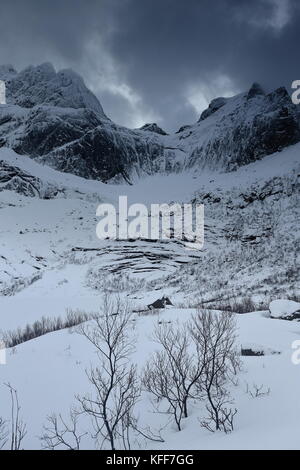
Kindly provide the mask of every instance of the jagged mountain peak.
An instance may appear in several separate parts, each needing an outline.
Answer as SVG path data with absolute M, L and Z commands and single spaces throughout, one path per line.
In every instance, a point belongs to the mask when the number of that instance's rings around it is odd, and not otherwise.
M 139 128 L 139 130 L 147 131 L 156 133 L 162 135 L 168 135 L 166 132 L 155 123 L 146 123 L 146 124 Z
M 247 94 L 243 93 L 228 98 L 224 97 L 218 97 L 213 99 L 210 103 L 207 109 L 204 110 L 201 115 L 198 122 L 202 121 L 213 114 L 220 109 L 225 105 L 233 100 L 236 101 L 238 97 L 242 100 L 246 99 L 249 100 L 256 97 L 261 96 L 265 96 L 265 93 L 261 85 L 254 81 Z
M 95 95 L 87 88 L 82 78 L 71 69 L 65 69 L 57 72 L 51 63 L 47 62 L 37 66 L 31 65 L 18 73 L 12 68 L 9 75 L 9 79 L 6 84 L 7 92 L 7 104 L 16 104 L 24 108 L 32 108 L 35 106 L 52 106 L 64 108 L 72 108 L 77 109 L 81 108 L 90 110 L 107 119 L 102 107 Z M 7 68 L 0 68 L 0 79 L 7 80 Z
M 287 90 L 284 86 L 281 86 L 268 94 L 267 97 L 270 102 L 278 103 L 281 102 L 291 103 L 291 99 L 289 94 Z
M 247 99 L 250 99 L 257 96 L 262 95 L 263 95 L 264 97 L 265 93 L 263 89 L 259 83 L 255 82 L 254 82 L 250 88 L 247 95 Z
M 201 168 L 208 167 L 212 169 L 224 168 L 228 170 L 233 170 L 240 166 L 261 158 L 267 155 L 281 150 L 285 147 L 294 144 L 300 140 L 299 120 L 297 113 L 297 108 L 292 102 L 287 91 L 283 86 L 266 95 L 259 84 L 254 83 L 248 92 L 239 94 L 230 98 L 218 98 L 210 103 L 209 108 L 203 112 L 198 123 L 180 136 L 182 140 L 192 143 L 192 150 L 188 162 L 189 167 L 197 166 Z
M 226 104 L 228 100 L 228 98 L 220 97 L 213 99 L 206 110 L 203 111 L 198 122 L 202 121 L 213 114 Z

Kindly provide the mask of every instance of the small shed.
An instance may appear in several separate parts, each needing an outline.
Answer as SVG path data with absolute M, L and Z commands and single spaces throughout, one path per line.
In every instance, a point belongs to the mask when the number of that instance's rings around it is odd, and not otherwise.
M 160 309 L 165 308 L 166 305 L 173 305 L 169 298 L 164 296 L 160 299 L 158 299 L 151 304 L 148 305 L 148 309 L 152 310 L 153 309 Z

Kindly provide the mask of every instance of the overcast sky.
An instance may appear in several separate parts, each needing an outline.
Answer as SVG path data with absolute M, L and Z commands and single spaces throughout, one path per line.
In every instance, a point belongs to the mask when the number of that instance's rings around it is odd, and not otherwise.
M 300 78 L 299 54 L 300 40 L 300 1 L 294 0 L 0 0 L 0 64 L 10 63 L 19 70 L 28 65 L 51 61 L 57 69 L 69 67 L 80 73 L 101 102 L 107 115 L 116 122 L 131 127 L 137 127 L 146 122 L 156 122 L 167 130 L 177 130 L 179 126 L 196 121 L 210 100 L 218 96 L 229 96 L 247 89 L 255 80 L 268 90 L 283 84 L 290 89 L 291 82 Z

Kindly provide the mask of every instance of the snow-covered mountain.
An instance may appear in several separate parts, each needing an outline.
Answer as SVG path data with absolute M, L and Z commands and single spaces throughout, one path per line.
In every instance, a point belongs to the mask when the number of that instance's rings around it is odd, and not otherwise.
M 36 67 L 30 66 L 18 73 L 10 66 L 6 66 L 0 67 L 0 74 L 6 82 L 7 88 L 7 103 L 17 105 L 23 108 L 32 108 L 36 106 L 41 105 L 63 108 L 74 108 L 76 109 L 85 108 L 95 112 L 105 119 L 106 117 L 102 108 L 96 97 L 86 87 L 81 77 L 70 69 L 56 72 L 52 64 L 45 63 Z
M 106 116 L 98 100 L 88 91 L 80 77 L 70 71 L 56 72 L 50 64 L 44 64 L 18 73 L 10 66 L 0 67 L 0 77 L 7 82 L 7 105 L 0 105 L 0 209 L 1 218 L 0 237 L 0 340 L 19 335 L 21 344 L 7 348 L 7 365 L 1 369 L 3 383 L 12 383 L 20 393 L 22 415 L 28 424 L 28 433 L 24 441 L 24 448 L 38 448 L 40 435 L 47 415 L 62 412 L 63 416 L 74 403 L 74 396 L 86 392 L 88 386 L 84 370 L 97 360 L 94 349 L 89 348 L 73 328 L 45 334 L 52 329 L 39 331 L 39 324 L 67 326 L 68 312 L 86 318 L 99 310 L 105 293 L 116 294 L 129 305 L 133 313 L 131 333 L 136 350 L 134 357 L 140 371 L 157 345 L 152 340 L 154 330 L 160 325 L 177 325 L 190 320 L 197 308 L 208 309 L 218 315 L 222 310 L 237 313 L 237 348 L 254 353 L 242 358 L 242 372 L 231 393 L 238 411 L 234 432 L 227 434 L 210 433 L 199 425 L 199 418 L 203 416 L 203 405 L 194 404 L 181 432 L 175 431 L 167 416 L 151 412 L 150 394 L 142 393 L 138 411 L 140 422 L 161 430 L 163 442 L 137 440 L 132 447 L 171 448 L 297 448 L 298 415 L 293 411 L 298 407 L 299 372 L 291 360 L 291 345 L 299 338 L 300 324 L 296 319 L 283 320 L 281 304 L 291 306 L 287 298 L 299 301 L 299 239 L 300 144 L 297 111 L 284 88 L 265 95 L 258 85 L 235 97 L 215 99 L 194 125 L 184 126 L 176 134 L 168 135 L 156 124 L 146 124 L 141 129 L 130 130 L 115 124 Z M 128 195 L 128 203 L 203 203 L 205 207 L 205 242 L 202 250 L 188 250 L 182 240 L 99 240 L 96 235 L 96 210 L 99 202 L 110 202 L 117 208 L 119 195 Z M 1 416 L 9 420 L 10 405 L 8 392 L 0 386 Z M 146 306 L 164 296 L 170 297 L 173 305 L 158 311 L 148 311 Z M 277 299 L 276 312 L 268 313 L 269 302 Z M 83 448 L 93 448 L 93 442 L 87 439 L 82 444 Z M 86 424 L 79 422 L 80 430 L 86 432 Z
M 254 84 L 248 92 L 231 98 L 218 98 L 212 101 L 208 109 L 203 112 L 198 122 L 190 126 L 183 126 L 176 134 L 168 135 L 155 123 L 144 125 L 141 129 L 131 130 L 113 123 L 105 114 L 99 101 L 87 88 L 81 78 L 71 70 L 56 71 L 51 64 L 46 63 L 36 67 L 31 66 L 18 73 L 10 66 L 0 66 L 0 79 L 6 80 L 7 92 L 7 105 L 0 106 L 0 145 L 9 147 L 22 155 L 27 155 L 58 170 L 103 181 L 133 181 L 136 176 L 158 173 L 168 173 L 186 168 L 208 168 L 216 170 L 231 170 L 275 152 L 299 141 L 300 137 L 297 109 L 284 88 L 265 94 L 259 85 Z
M 297 108 L 292 102 L 285 88 L 281 87 L 266 95 L 258 84 L 254 84 L 248 92 L 229 98 L 218 98 L 212 101 L 208 109 L 203 112 L 197 124 L 179 133 L 179 139 L 185 140 L 185 150 L 189 155 L 187 163 L 188 167 L 194 167 L 232 170 L 280 150 L 299 141 L 300 135 Z
M 290 276 L 289 292 L 294 292 L 297 273 L 295 265 L 298 232 L 297 219 L 297 204 L 299 192 L 299 169 L 298 160 L 299 144 L 291 146 L 299 140 L 299 124 L 297 112 L 284 87 L 267 94 L 255 83 L 248 92 L 231 98 L 216 98 L 202 114 L 198 122 L 191 126 L 185 126 L 173 135 L 169 135 L 156 124 L 146 124 L 141 129 L 130 130 L 115 124 L 106 116 L 96 97 L 88 90 L 79 76 L 68 70 L 56 72 L 51 64 L 29 67 L 18 74 L 11 65 L 0 67 L 0 76 L 6 80 L 8 105 L 0 105 L 0 143 L 3 148 L 0 154 L 0 195 L 6 194 L 8 190 L 27 199 L 28 196 L 46 200 L 74 198 L 93 202 L 104 199 L 116 201 L 116 194 L 131 194 L 135 202 L 142 202 L 149 192 L 148 202 L 194 201 L 205 204 L 206 232 L 206 248 L 203 255 L 204 265 L 198 259 L 175 272 L 162 274 L 160 285 L 181 285 L 188 292 L 195 292 L 209 269 L 210 289 L 205 285 L 202 297 L 212 299 L 211 291 L 223 291 L 223 297 L 229 298 L 236 287 L 247 296 L 251 290 L 247 277 L 253 268 L 252 259 L 257 259 L 253 279 L 261 278 L 264 286 L 270 283 L 262 297 L 269 298 L 269 292 L 274 290 L 269 269 L 273 262 L 277 262 L 276 274 L 284 278 L 288 271 Z M 7 292 L 15 285 L 15 275 L 4 276 L 1 290 Z M 219 277 L 220 262 L 232 273 L 230 282 Z M 160 180 L 164 186 L 163 194 L 152 188 Z M 111 190 L 114 186 L 102 184 L 107 181 L 121 184 L 119 189 Z M 243 262 L 245 266 L 244 278 L 238 266 Z M 126 188 L 129 182 L 135 182 L 131 193 Z M 241 273 L 235 280 L 236 269 Z M 131 276 L 131 265 L 126 275 Z M 262 291 L 257 285 L 255 291 Z M 105 282 L 110 282 L 106 275 Z
M 71 70 L 64 70 L 56 73 L 51 64 L 43 64 L 37 67 L 29 67 L 18 74 L 11 66 L 0 67 L 0 79 L 6 80 L 7 96 L 7 104 L 0 107 L 0 145 L 10 147 L 20 154 L 27 155 L 64 172 L 68 172 L 104 181 L 120 176 L 127 180 L 132 173 L 159 171 L 162 163 L 159 158 L 163 158 L 165 165 L 163 170 L 167 169 L 168 151 L 164 157 L 163 143 L 159 139 L 159 135 L 152 132 L 132 131 L 115 124 L 106 117 L 98 100 L 86 87 L 82 79 Z

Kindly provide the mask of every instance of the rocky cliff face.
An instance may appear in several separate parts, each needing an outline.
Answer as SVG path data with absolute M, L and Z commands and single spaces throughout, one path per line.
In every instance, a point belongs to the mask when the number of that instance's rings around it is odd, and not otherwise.
M 0 192 L 5 190 L 14 191 L 19 194 L 30 197 L 38 197 L 42 199 L 49 199 L 57 196 L 62 191 L 53 185 L 46 183 L 39 178 L 15 166 L 10 165 L 6 162 L 0 159 Z
M 150 173 L 166 169 L 169 164 L 169 152 L 164 157 L 164 147 L 159 134 L 154 132 L 134 131 L 115 125 L 104 113 L 102 107 L 97 99 L 86 87 L 82 79 L 72 71 L 66 70 L 56 73 L 51 64 L 44 64 L 38 67 L 29 67 L 18 74 L 11 66 L 1 66 L 0 71 L 0 79 L 6 80 L 7 104 L 0 107 L 0 146 L 10 147 L 20 154 L 27 155 L 59 170 L 76 174 L 84 177 L 106 181 L 116 177 L 129 181 L 132 174 Z
M 230 98 L 218 98 L 212 101 L 208 109 L 204 111 L 196 125 L 184 126 L 175 135 L 168 135 L 155 124 L 147 124 L 140 129 L 132 130 L 114 124 L 105 114 L 99 101 L 87 88 L 81 78 L 71 70 L 56 71 L 50 63 L 35 67 L 31 66 L 18 73 L 10 66 L 0 66 L 0 79 L 6 80 L 7 96 L 7 105 L 0 105 L 0 146 L 10 147 L 20 154 L 27 155 L 61 171 L 73 173 L 84 177 L 104 181 L 121 179 L 129 182 L 144 174 L 179 171 L 185 168 L 209 168 L 213 170 L 231 170 L 275 152 L 300 140 L 299 121 L 296 107 L 292 103 L 284 87 L 266 95 L 257 83 L 246 93 Z

